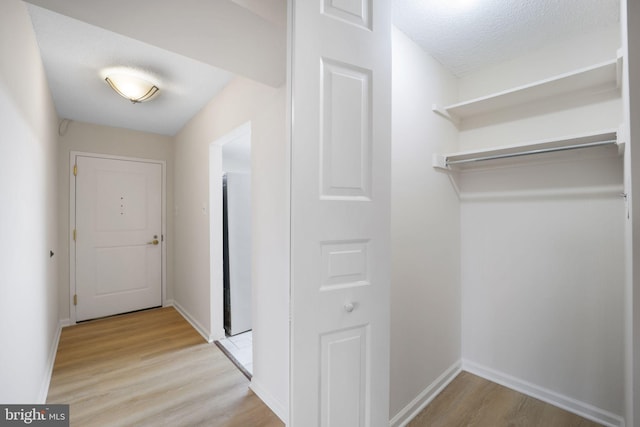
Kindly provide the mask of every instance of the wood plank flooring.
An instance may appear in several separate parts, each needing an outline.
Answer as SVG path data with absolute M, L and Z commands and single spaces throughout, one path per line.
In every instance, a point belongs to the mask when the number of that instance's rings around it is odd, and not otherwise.
M 248 387 L 248 380 L 214 344 L 208 344 L 172 307 L 134 313 L 85 323 L 63 329 L 53 371 L 47 403 L 70 403 L 71 426 L 165 426 L 280 427 L 284 425 Z M 538 427 L 594 427 L 600 425 L 466 372 L 462 372 L 410 423 L 408 427 L 501 427 L 505 426 Z
M 600 425 L 563 410 L 479 377 L 467 372 L 461 372 L 420 414 L 409 423 L 408 427 L 501 427 L 505 426 L 514 427 L 595 427 Z
M 173 308 L 168 307 L 97 320 L 69 327 L 63 329 L 53 371 L 47 403 L 69 403 L 71 426 L 164 426 L 279 427 L 284 425 L 278 418 L 248 387 L 248 381 L 214 344 L 208 344 Z

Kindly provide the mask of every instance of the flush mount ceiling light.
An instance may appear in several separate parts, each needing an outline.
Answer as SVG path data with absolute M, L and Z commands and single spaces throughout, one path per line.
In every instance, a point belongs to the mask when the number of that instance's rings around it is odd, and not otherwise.
M 110 73 L 105 78 L 106 82 L 111 86 L 111 88 L 121 96 L 127 99 L 133 103 L 139 103 L 147 101 L 156 95 L 159 89 L 154 83 L 150 82 L 145 79 L 138 76 L 127 73 L 117 72 L 119 73 Z

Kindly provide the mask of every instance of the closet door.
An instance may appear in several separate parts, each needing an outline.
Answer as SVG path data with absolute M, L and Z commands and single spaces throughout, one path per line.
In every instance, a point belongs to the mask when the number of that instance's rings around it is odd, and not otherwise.
M 292 126 L 291 237 L 291 328 L 291 403 L 290 426 L 388 426 L 390 242 L 390 88 L 391 49 L 390 0 L 293 0 L 292 90 L 293 122 Z

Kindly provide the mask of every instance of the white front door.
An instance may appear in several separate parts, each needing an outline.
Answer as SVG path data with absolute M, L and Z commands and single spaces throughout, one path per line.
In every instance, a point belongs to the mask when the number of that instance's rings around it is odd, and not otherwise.
M 75 195 L 76 311 L 76 320 L 80 321 L 162 305 L 162 163 L 122 160 L 77 155 L 76 160 Z
M 291 398 L 290 425 L 294 427 L 327 426 L 336 427 L 389 426 L 389 304 L 390 282 L 390 197 L 391 45 L 390 0 L 292 0 L 292 98 L 291 257 Z

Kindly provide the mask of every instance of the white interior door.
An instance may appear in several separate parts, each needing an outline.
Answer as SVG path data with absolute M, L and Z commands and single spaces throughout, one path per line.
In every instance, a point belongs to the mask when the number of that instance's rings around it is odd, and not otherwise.
M 76 253 L 76 320 L 80 321 L 162 305 L 162 164 L 158 163 L 82 156 L 76 158 L 77 172 L 75 187 Z
M 388 426 L 390 245 L 390 149 L 391 91 L 390 0 L 293 0 L 292 87 L 291 268 L 291 329 L 291 402 L 290 425 L 346 427 L 369 426 Z

